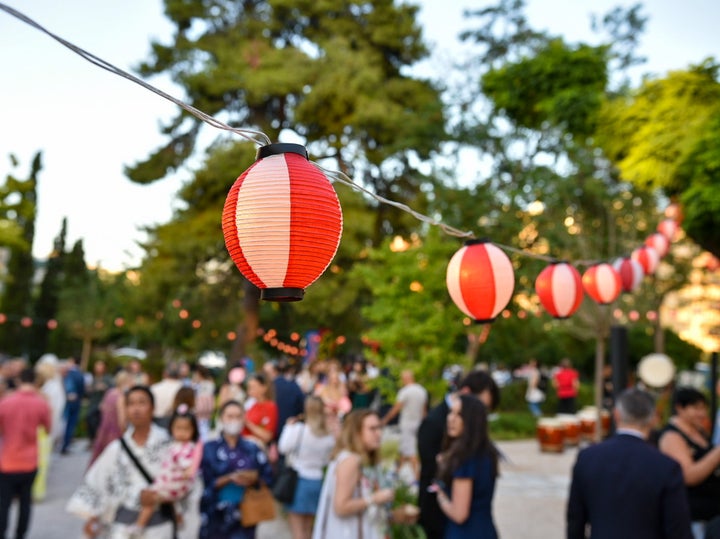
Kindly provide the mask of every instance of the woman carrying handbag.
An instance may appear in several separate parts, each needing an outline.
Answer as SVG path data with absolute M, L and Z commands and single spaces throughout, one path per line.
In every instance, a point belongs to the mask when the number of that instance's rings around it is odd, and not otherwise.
M 323 471 L 330 461 L 330 455 L 335 444 L 335 439 L 329 431 L 326 425 L 323 400 L 318 397 L 310 396 L 306 398 L 304 409 L 304 423 L 294 418 L 289 419 L 282 433 L 278 444 L 280 453 L 286 456 L 286 465 L 297 473 L 297 483 L 289 503 L 285 505 L 293 539 L 311 539 L 314 516 L 317 511 L 322 483 Z

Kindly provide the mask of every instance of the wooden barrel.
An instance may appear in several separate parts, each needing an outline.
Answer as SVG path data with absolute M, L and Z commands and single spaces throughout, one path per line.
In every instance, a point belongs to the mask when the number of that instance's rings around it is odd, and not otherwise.
M 603 437 L 607 437 L 610 433 L 611 423 L 611 413 L 607 410 L 601 410 L 601 423 L 602 433 Z
M 578 413 L 578 417 L 580 422 L 581 439 L 591 441 L 595 439 L 595 434 L 597 423 L 597 418 L 598 418 L 596 409 L 587 407 Z
M 581 420 L 574 414 L 557 414 L 556 419 L 563 425 L 564 433 L 564 446 L 576 446 L 579 444 L 581 436 Z
M 536 429 L 538 442 L 542 452 L 563 452 L 564 448 L 564 439 L 565 431 L 564 426 L 559 420 L 552 418 L 542 418 L 538 420 Z

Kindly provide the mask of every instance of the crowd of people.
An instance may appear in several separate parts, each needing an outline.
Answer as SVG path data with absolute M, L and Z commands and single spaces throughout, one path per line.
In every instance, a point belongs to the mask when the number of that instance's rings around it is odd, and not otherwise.
M 50 452 L 62 455 L 70 451 L 81 414 L 90 444 L 87 470 L 65 509 L 83 519 L 85 537 L 123 539 L 254 539 L 259 521 L 276 518 L 271 491 L 284 468 L 294 470 L 292 493 L 281 502 L 293 539 L 386 539 L 391 525 L 419 525 L 427 538 L 496 538 L 497 533 L 491 509 L 502 456 L 489 436 L 489 417 L 499 404 L 501 388 L 497 376 L 479 369 L 454 377 L 448 392 L 438 404 L 430 408 L 428 394 L 409 369 L 399 373 L 398 393 L 387 403 L 380 398 L 371 381 L 380 371 L 360 360 L 346 366 L 335 360 L 316 362 L 294 373 L 284 361 L 267 361 L 259 371 L 247 362 L 236 362 L 218 377 L 204 367 L 169 361 L 159 380 L 151 380 L 137 360 L 110 374 L 102 361 L 94 363 L 91 373 L 82 373 L 74 360 L 62 361 L 48 355 L 32 366 L 14 361 L 3 362 L 0 372 L 0 533 L 7 533 L 9 508 L 15 498 L 19 503 L 15 537 L 24 538 L 30 525 L 32 502 L 43 497 Z M 615 537 L 720 538 L 720 448 L 710 441 L 708 403 L 702 391 L 682 387 L 674 390 L 671 419 L 659 427 L 655 399 L 645 390 L 630 387 L 613 401 L 614 435 L 579 451 L 572 473 L 567 509 L 567 539 Z M 559 405 L 566 412 L 576 407 L 577 373 L 567 361 L 562 361 L 545 383 L 558 391 Z M 389 468 L 381 460 L 383 433 L 391 425 L 396 425 L 397 463 Z M 534 360 L 522 371 L 530 389 L 540 387 L 540 368 Z M 417 510 L 395 502 L 402 488 L 417 495 Z M 272 504 L 267 513 L 260 505 L 264 491 Z

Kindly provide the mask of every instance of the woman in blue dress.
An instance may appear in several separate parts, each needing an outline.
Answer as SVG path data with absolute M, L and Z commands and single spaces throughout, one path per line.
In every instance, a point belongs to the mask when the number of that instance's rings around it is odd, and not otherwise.
M 201 518 L 200 539 L 254 539 L 256 527 L 245 527 L 241 525 L 238 507 L 245 493 L 245 489 L 261 481 L 270 484 L 272 479 L 272 472 L 264 451 L 253 442 L 241 437 L 245 415 L 244 407 L 238 401 L 228 400 L 220 409 L 221 434 L 219 438 L 205 442 L 201 464 L 204 488 L 200 506 Z
M 443 445 L 443 449 L 438 458 L 438 478 L 432 488 L 436 491 L 439 506 L 448 519 L 444 539 L 497 539 L 497 534 L 492 515 L 492 502 L 498 470 L 498 452 L 489 439 L 487 413 L 485 406 L 476 397 L 462 395 L 452 400 L 447 419 L 447 429 Z

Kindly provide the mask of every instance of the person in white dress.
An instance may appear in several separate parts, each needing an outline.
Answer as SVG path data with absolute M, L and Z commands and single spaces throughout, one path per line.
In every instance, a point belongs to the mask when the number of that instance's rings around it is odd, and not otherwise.
M 366 409 L 351 411 L 344 419 L 340 435 L 334 453 L 334 457 L 327 469 L 320 496 L 318 510 L 313 528 L 312 539 L 385 539 L 389 518 L 388 506 L 394 498 L 394 489 L 380 487 L 381 474 L 379 466 L 382 431 L 381 421 L 376 412 Z
M 329 464 L 330 456 L 335 445 L 335 438 L 328 429 L 325 420 L 324 405 L 322 400 L 315 396 L 307 396 L 304 408 L 304 422 L 294 418 L 289 418 L 278 441 L 278 450 L 286 458 L 286 464 L 297 471 L 298 479 L 293 500 L 286 508 L 289 524 L 293 539 L 310 539 L 322 487 L 323 470 Z

